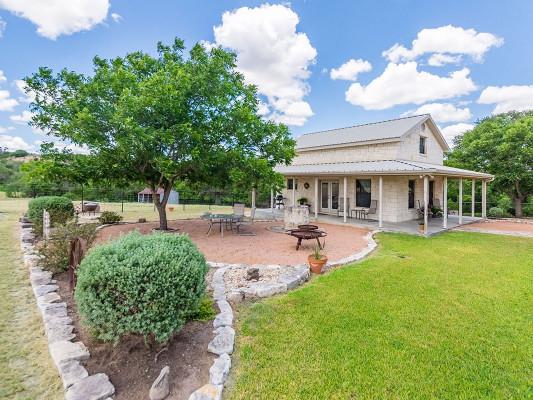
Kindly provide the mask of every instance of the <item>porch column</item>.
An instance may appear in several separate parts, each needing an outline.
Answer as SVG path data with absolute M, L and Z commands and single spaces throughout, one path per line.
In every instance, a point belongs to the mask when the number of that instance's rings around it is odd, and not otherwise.
M 293 181 L 292 198 L 292 206 L 294 207 L 296 204 L 296 188 L 295 190 L 296 182 L 296 178 L 292 177 Z
M 448 184 L 446 175 L 443 179 L 443 228 L 445 229 L 447 228 L 448 202 Z
M 471 216 L 474 217 L 475 217 L 475 179 L 472 179 L 472 185 L 471 202 Z
M 347 211 L 348 213 L 347 206 L 347 178 L 345 175 L 343 182 L 343 222 L 346 223 L 347 221 Z
M 459 224 L 462 224 L 463 206 L 463 182 L 462 178 L 459 178 L 459 197 L 458 201 L 459 215 Z
M 428 229 L 428 216 L 429 196 L 429 178 L 426 174 L 424 177 L 423 185 L 424 189 L 424 200 L 423 198 L 424 204 L 424 235 L 427 235 Z
M 256 208 L 256 187 L 252 188 L 251 199 L 251 206 L 252 210 Z
M 270 203 L 271 209 L 274 210 L 274 192 L 273 188 L 271 188 Z
M 379 186 L 378 184 L 379 189 L 378 208 L 379 209 L 378 214 L 378 222 L 379 220 L 378 227 L 382 229 L 383 215 L 383 177 L 379 175 Z
M 486 212 L 486 206 L 487 188 L 487 182 L 486 180 L 482 180 L 482 218 L 486 218 L 487 217 Z
M 315 177 L 315 192 L 314 209 L 315 219 L 319 218 L 318 217 L 319 199 L 319 181 L 318 177 Z

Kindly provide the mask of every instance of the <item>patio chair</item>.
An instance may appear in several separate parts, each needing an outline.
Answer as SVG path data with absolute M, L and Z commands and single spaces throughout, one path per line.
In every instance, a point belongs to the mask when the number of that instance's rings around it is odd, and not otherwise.
M 346 211 L 344 209 L 344 198 L 340 198 L 339 200 L 339 204 L 337 210 L 337 217 L 339 217 L 342 212 L 343 214 L 343 216 Z M 346 199 L 347 205 L 347 210 L 350 210 L 350 199 L 348 198 Z M 349 216 L 348 213 L 347 216 Z
M 233 215 L 236 217 L 244 217 L 245 205 L 244 203 L 234 203 L 233 208 Z
M 250 217 L 246 217 L 244 216 L 240 219 L 236 221 L 235 221 L 234 225 L 236 229 L 237 234 L 241 235 L 246 235 L 253 236 L 254 234 L 255 233 L 251 232 L 242 231 L 241 228 L 247 226 L 251 225 L 254 223 L 255 213 L 256 209 L 252 207 Z
M 369 209 L 367 210 L 362 210 L 361 212 L 362 216 L 364 219 L 368 219 L 368 216 L 372 214 L 376 214 L 378 202 L 377 200 L 371 200 Z

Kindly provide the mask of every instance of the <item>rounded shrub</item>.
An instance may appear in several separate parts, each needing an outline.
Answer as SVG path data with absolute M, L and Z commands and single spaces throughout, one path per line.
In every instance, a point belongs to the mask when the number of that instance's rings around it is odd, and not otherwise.
M 122 220 L 122 216 L 119 214 L 115 212 L 111 211 L 102 211 L 98 219 L 101 224 L 112 224 L 120 222 Z
M 172 334 L 178 332 L 187 320 L 197 313 L 205 290 L 205 278 L 208 268 L 204 257 L 187 235 L 176 235 L 165 233 L 153 233 L 148 235 L 132 232 L 112 242 L 93 248 L 79 266 L 75 298 L 76 303 L 83 322 L 100 340 L 117 342 L 122 336 L 129 334 L 143 335 L 146 340 L 155 339 L 158 343 L 166 342 Z
M 488 212 L 488 216 L 498 218 L 503 217 L 504 213 L 504 212 L 501 208 L 497 207 L 491 207 Z
M 50 215 L 51 226 L 55 226 L 60 224 L 64 224 L 74 217 L 74 207 L 72 201 L 66 197 L 58 196 L 43 196 L 32 199 L 29 203 L 28 208 L 28 218 L 33 222 L 35 231 L 38 235 L 42 235 L 43 210 L 47 210 Z

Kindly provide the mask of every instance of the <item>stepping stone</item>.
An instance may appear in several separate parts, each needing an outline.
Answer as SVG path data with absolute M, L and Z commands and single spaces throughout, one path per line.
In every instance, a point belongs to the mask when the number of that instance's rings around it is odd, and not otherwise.
M 222 392 L 222 385 L 218 385 L 206 384 L 194 392 L 190 395 L 189 400 L 220 400 Z

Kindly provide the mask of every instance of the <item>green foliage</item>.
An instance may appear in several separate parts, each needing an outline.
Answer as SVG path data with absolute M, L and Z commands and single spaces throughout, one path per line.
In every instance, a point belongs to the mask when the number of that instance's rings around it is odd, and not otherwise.
M 50 222 L 52 227 L 56 226 L 59 224 L 64 224 L 74 217 L 74 207 L 72 201 L 67 198 L 60 196 L 44 196 L 42 197 L 38 197 L 30 201 L 28 207 L 28 217 L 33 223 L 33 229 L 37 235 L 42 235 L 42 231 L 43 227 L 42 223 L 43 217 L 43 210 L 47 210 L 50 215 Z
M 448 165 L 478 170 L 496 175 L 492 187 L 499 192 L 508 194 L 513 199 L 516 216 L 521 216 L 521 205 L 533 192 L 533 111 L 525 111 L 523 112 L 510 112 L 489 117 L 479 121 L 475 128 L 459 136 L 455 140 L 454 150 L 449 154 Z
M 523 208 L 523 212 L 524 216 L 529 217 L 533 217 L 533 196 L 529 196 L 528 201 L 524 206 Z
M 497 206 L 498 208 L 502 209 L 503 212 L 506 213 L 510 212 L 513 206 L 511 198 L 506 194 L 501 194 L 499 198 L 498 197 Z
M 236 55 L 218 48 L 207 51 L 199 43 L 190 50 L 188 57 L 184 55 L 185 44 L 177 38 L 171 46 L 157 44 L 157 57 L 138 51 L 110 60 L 94 57 L 94 75 L 88 76 L 66 70 L 55 74 L 48 68 L 40 68 L 38 72 L 25 80 L 36 99 L 30 106 L 33 113 L 32 125 L 78 145 L 84 145 L 90 152 L 91 165 L 98 166 L 99 179 L 107 179 L 114 182 L 143 182 L 154 191 L 159 186 L 166 189 L 162 203 L 154 203 L 160 215 L 160 229 L 167 229 L 165 208 L 169 191 L 175 182 L 207 183 L 220 187 L 230 183 L 244 187 L 281 184 L 281 176 L 273 171 L 274 165 L 289 163 L 294 155 L 294 142 L 286 126 L 263 120 L 257 113 L 258 103 L 256 87 L 245 84 L 243 76 L 235 70 Z
M 154 339 L 159 342 L 165 342 L 175 333 L 179 331 L 190 316 L 197 313 L 205 288 L 205 276 L 208 269 L 205 259 L 187 235 L 180 235 L 157 233 L 143 236 L 136 231 L 107 244 L 96 247 L 85 257 L 79 268 L 75 299 L 84 324 L 100 339 L 106 341 L 117 341 L 123 336 L 129 334 L 143 335 L 147 340 Z
M 216 312 L 214 308 L 214 300 L 209 295 L 204 295 L 201 301 L 197 312 L 191 315 L 191 319 L 202 321 L 207 321 L 211 320 L 216 316 Z
M 43 243 L 38 252 L 41 257 L 41 265 L 46 269 L 56 273 L 62 272 L 68 270 L 70 242 L 74 238 L 79 237 L 85 240 L 89 249 L 96 237 L 96 230 L 97 224 L 84 224 L 78 225 L 75 223 L 69 223 L 67 224 L 58 226 L 52 230 L 49 240 Z
M 101 224 L 112 224 L 120 222 L 122 220 L 122 216 L 116 212 L 110 211 L 102 211 L 98 219 Z
M 500 218 L 504 216 L 504 211 L 502 208 L 498 207 L 491 207 L 488 212 L 488 216 L 491 217 Z

